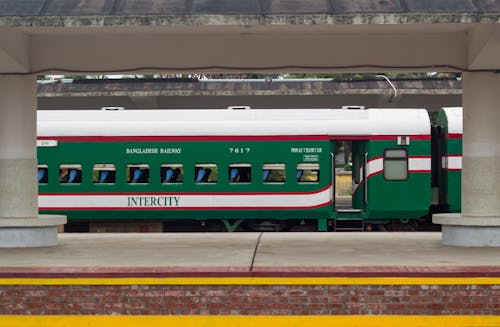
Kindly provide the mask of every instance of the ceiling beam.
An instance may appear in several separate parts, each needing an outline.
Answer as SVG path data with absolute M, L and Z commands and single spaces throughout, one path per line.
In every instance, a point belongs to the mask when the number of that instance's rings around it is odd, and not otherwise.
M 472 70 L 483 69 L 495 69 L 500 70 L 500 62 L 499 58 L 500 54 L 500 27 L 495 24 L 482 24 L 484 25 L 479 25 L 469 32 L 468 61 L 468 68 Z
M 18 30 L 12 29 L 0 29 L 0 71 L 4 73 L 25 73 L 30 71 L 30 37 Z
M 32 70 L 47 73 L 74 71 L 105 73 L 116 71 L 131 72 L 191 72 L 195 71 L 214 72 L 228 72 L 249 71 L 253 72 L 306 71 L 314 72 L 355 71 L 377 72 L 384 71 L 453 71 L 446 66 L 463 68 L 467 68 L 467 34 L 458 32 L 442 33 L 389 34 L 363 33 L 349 35 L 328 33 L 309 33 L 225 34 L 182 35 L 152 34 L 108 34 L 104 32 L 100 34 L 86 35 L 34 35 L 32 43 Z

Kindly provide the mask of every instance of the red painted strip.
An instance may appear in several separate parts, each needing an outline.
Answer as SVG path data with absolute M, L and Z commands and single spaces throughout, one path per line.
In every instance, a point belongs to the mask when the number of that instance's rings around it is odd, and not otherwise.
M 292 140 L 297 141 L 308 140 L 306 141 L 325 140 L 329 140 L 328 136 L 324 135 L 285 135 L 267 136 L 269 135 L 228 136 L 222 135 L 218 136 L 214 135 L 215 136 L 58 136 L 50 137 L 46 136 L 37 138 L 40 140 L 56 140 L 60 142 L 171 142 L 194 141 L 290 141 Z
M 340 135 L 338 136 L 329 136 L 329 139 L 332 140 L 370 140 L 372 136 L 367 136 L 369 135 L 364 136 L 360 136 L 344 135 Z M 391 136 L 394 137 L 398 137 L 396 136 Z
M 336 136 L 330 136 L 330 140 L 359 140 L 382 141 L 389 141 L 391 140 L 396 141 L 399 135 L 370 135 L 362 136 L 342 135 L 338 135 L 340 136 L 334 135 Z M 432 136 L 428 135 L 408 135 L 410 138 L 410 140 L 430 140 Z
M 364 184 L 364 180 L 359 180 L 361 181 L 357 184 L 356 185 L 354 191 L 352 193 L 352 197 L 354 197 L 356 193 L 360 187 L 360 186 Z
M 366 179 L 368 179 L 374 176 L 382 173 L 383 171 L 383 169 L 372 173 L 367 176 L 366 175 Z
M 500 277 L 500 267 L 496 266 L 402 266 L 332 266 L 286 267 L 264 266 L 245 267 L 237 266 L 191 267 L 165 267 L 157 266 L 139 267 L 128 266 L 113 267 L 109 266 L 73 267 L 0 267 L 0 278 L 125 278 L 164 278 L 187 277 L 218 277 L 222 278 L 239 277 L 293 277 L 297 278 L 318 277 L 407 277 L 418 278 L 441 277 L 459 278 L 474 277 Z
M 38 195 L 49 196 L 161 196 L 168 195 L 191 196 L 198 196 L 221 195 L 227 196 L 250 195 L 256 195 L 254 196 L 263 195 L 308 195 L 317 194 L 322 192 L 333 186 L 330 183 L 329 185 L 318 190 L 311 191 L 307 192 L 191 192 L 193 193 L 185 192 L 155 192 L 157 193 L 149 192 L 145 193 L 139 192 L 132 193 L 132 192 L 127 193 L 123 192 L 111 193 L 112 192 L 100 193 L 83 192 L 75 193 L 41 193 Z
M 462 154 L 447 154 L 442 157 L 462 157 Z
M 431 156 L 429 155 L 413 155 L 408 157 L 410 159 L 431 159 Z
M 407 157 L 409 158 L 407 159 L 431 159 L 431 156 L 427 155 L 412 155 Z M 385 157 L 381 155 L 379 156 L 373 157 L 368 159 L 368 162 L 374 161 L 379 159 L 383 159 Z M 462 155 L 458 155 L 456 156 L 460 156 Z M 452 156 L 451 154 L 450 156 Z
M 365 277 L 460 277 L 500 277 L 500 268 L 491 266 L 337 266 L 339 267 L 327 266 L 306 267 L 300 266 L 279 267 L 267 266 L 257 266 L 252 269 L 254 276 L 262 275 L 268 277 Z
M 412 173 L 431 173 L 431 172 L 430 168 L 429 170 L 410 170 L 407 172 Z M 383 170 L 379 170 L 381 171 L 377 171 L 368 175 L 367 178 L 368 179 L 376 175 L 383 173 Z
M 433 158 L 429 155 L 412 155 L 407 157 L 409 158 L 407 159 L 429 159 Z M 382 155 L 374 157 L 368 159 L 368 162 L 371 162 L 379 159 L 383 159 L 385 157 Z M 455 156 L 453 155 L 448 155 L 451 156 Z M 460 155 L 455 155 L 458 156 L 462 156 Z
M 219 135 L 207 136 L 48 136 L 38 137 L 38 140 L 56 140 L 60 142 L 171 142 L 194 141 L 314 141 L 337 140 L 370 140 L 374 141 L 391 140 L 397 140 L 397 135 L 369 135 L 363 136 L 341 135 L 337 136 L 319 135 L 278 135 L 274 136 L 270 135 L 237 135 L 231 136 Z M 430 140 L 431 135 L 410 135 L 410 140 Z
M 383 159 L 383 156 L 375 156 L 377 157 L 368 158 L 368 162 L 371 162 L 379 159 Z
M 166 211 L 193 210 L 286 210 L 309 209 L 321 208 L 322 207 L 327 206 L 333 203 L 333 200 L 328 200 L 330 201 L 324 203 L 312 206 L 290 206 L 282 207 L 266 206 L 244 207 L 239 207 L 235 206 L 229 207 L 207 207 L 209 206 L 201 207 L 40 207 L 39 210 L 51 210 L 49 211 L 58 210 L 62 211 L 65 210 L 78 210 L 85 211 L 96 210 L 100 211 L 113 210 L 124 210 L 128 211 L 132 210 L 137 211 L 141 211 L 145 210 L 149 211 L 168 210 Z
M 446 134 L 446 137 L 449 139 L 460 139 L 462 138 L 462 134 L 454 133 L 450 133 Z

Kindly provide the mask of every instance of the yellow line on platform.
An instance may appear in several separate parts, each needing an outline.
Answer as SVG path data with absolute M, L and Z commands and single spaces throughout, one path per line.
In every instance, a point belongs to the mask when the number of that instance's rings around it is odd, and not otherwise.
M 156 278 L 72 278 L 0 278 L 0 285 L 418 285 L 422 284 L 431 285 L 465 285 L 478 284 L 489 285 L 500 284 L 500 278 L 496 277 L 483 277 L 431 278 L 380 277 L 301 277 L 220 277 L 216 277 Z
M 0 316 L 0 326 L 19 327 L 58 327 L 69 326 L 74 327 L 103 326 L 110 327 L 117 326 L 121 327 L 144 326 L 152 327 L 159 326 L 208 327 L 212 326 L 225 327 L 247 327 L 262 326 L 285 327 L 320 326 L 332 326 L 353 327 L 357 326 L 370 327 L 398 327 L 405 326 L 434 327 L 438 326 L 455 327 L 479 327 L 500 326 L 500 316 Z

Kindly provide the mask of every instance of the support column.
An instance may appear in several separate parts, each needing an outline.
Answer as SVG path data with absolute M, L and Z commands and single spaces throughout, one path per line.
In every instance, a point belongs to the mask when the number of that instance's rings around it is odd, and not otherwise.
M 447 245 L 468 246 L 500 246 L 500 74 L 479 72 L 475 73 L 463 73 L 463 123 L 464 127 L 463 136 L 462 183 L 462 214 L 437 214 L 433 216 L 433 223 L 442 224 L 442 242 Z
M 25 247 L 48 246 L 57 244 L 57 226 L 66 223 L 66 218 L 62 216 L 56 216 L 38 215 L 38 186 L 36 176 L 37 167 L 36 146 L 36 85 L 35 76 L 0 76 L 0 247 Z

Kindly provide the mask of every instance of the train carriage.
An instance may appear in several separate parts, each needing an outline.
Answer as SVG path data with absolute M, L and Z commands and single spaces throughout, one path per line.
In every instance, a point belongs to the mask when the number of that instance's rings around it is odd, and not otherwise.
M 448 212 L 461 212 L 461 182 L 462 160 L 462 136 L 463 132 L 462 115 L 462 107 L 450 107 L 448 108 L 441 108 L 438 114 L 436 124 L 437 131 L 436 140 L 438 147 L 436 158 L 437 165 L 435 170 L 438 175 L 438 203 L 443 207 L 442 210 Z
M 416 219 L 428 213 L 431 195 L 431 141 L 429 117 L 425 109 L 292 109 L 208 110 L 38 111 L 39 206 L 41 213 L 66 214 L 69 221 L 106 221 L 155 220 L 167 222 L 193 220 L 205 222 L 221 221 L 229 232 L 243 227 L 265 228 L 301 223 L 312 223 L 320 231 L 326 231 L 338 221 L 351 220 L 380 224 L 391 219 Z M 339 144 L 343 144 L 352 160 L 352 194 L 346 197 L 335 196 L 337 167 L 335 157 Z

